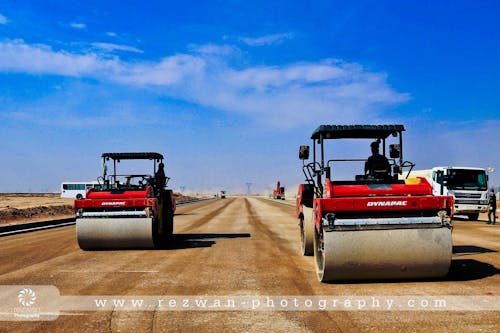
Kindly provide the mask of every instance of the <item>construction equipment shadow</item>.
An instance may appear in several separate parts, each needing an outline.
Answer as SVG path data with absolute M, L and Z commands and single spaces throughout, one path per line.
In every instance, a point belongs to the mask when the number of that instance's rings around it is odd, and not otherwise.
M 217 240 L 231 239 L 236 238 L 248 238 L 252 236 L 248 233 L 200 233 L 196 234 L 177 234 L 173 235 L 170 239 L 165 241 L 161 243 L 156 246 L 157 249 L 164 249 L 169 250 L 178 249 L 199 248 L 210 247 L 215 244 Z
M 494 253 L 498 251 L 482 247 L 471 245 L 454 245 L 453 248 L 453 255 L 454 257 L 459 256 L 470 255 L 486 253 Z
M 447 281 L 466 281 L 482 279 L 488 277 L 500 274 L 500 270 L 494 266 L 490 264 L 476 260 L 472 259 L 452 259 L 452 260 L 449 272 L 445 279 Z

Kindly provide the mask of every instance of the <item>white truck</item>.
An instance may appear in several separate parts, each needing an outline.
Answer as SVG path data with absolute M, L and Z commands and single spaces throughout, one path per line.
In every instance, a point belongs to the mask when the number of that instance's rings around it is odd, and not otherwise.
M 426 170 L 412 170 L 409 175 L 410 178 L 419 177 L 424 177 L 429 181 L 433 189 L 433 195 L 450 195 L 454 197 L 455 211 L 455 215 L 466 215 L 471 220 L 477 220 L 480 212 L 486 212 L 487 208 L 488 190 L 488 177 L 484 168 L 466 167 L 436 167 Z M 404 173 L 403 178 L 407 177 L 409 173 Z

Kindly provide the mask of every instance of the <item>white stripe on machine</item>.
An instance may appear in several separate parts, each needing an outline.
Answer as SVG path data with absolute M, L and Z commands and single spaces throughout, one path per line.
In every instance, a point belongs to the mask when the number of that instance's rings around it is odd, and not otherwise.
M 119 216 L 140 217 L 146 217 L 146 213 L 143 209 L 142 211 L 118 211 L 100 212 L 102 211 L 96 212 L 83 212 L 82 217 L 115 217 Z
M 356 225 L 391 225 L 414 224 L 442 224 L 442 221 L 440 217 L 434 216 L 436 217 L 409 217 L 387 218 L 375 218 L 353 219 L 335 219 L 334 222 L 335 225 L 347 226 Z

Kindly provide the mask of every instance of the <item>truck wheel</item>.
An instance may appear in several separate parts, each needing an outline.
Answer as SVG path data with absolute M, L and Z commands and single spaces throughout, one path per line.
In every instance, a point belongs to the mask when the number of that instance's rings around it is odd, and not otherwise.
M 473 221 L 477 221 L 479 216 L 479 213 L 470 213 L 472 214 L 467 214 L 469 219 L 469 220 Z
M 76 199 L 80 200 L 83 199 L 83 195 L 81 194 L 77 194 L 76 197 Z

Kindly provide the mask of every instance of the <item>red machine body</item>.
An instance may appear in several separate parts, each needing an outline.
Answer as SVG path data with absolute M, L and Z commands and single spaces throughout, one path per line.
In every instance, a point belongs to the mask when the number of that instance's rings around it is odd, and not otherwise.
M 74 207 L 75 214 L 81 209 L 87 211 L 101 211 L 106 210 L 110 211 L 115 210 L 144 210 L 149 207 L 150 207 L 154 217 L 157 217 L 158 211 L 158 198 L 153 196 L 153 188 L 150 186 L 143 190 L 127 190 L 121 191 L 113 190 L 105 191 L 90 189 L 87 191 L 85 199 L 75 200 Z M 172 191 L 168 191 L 168 196 L 172 206 L 173 212 L 175 212 L 176 206 L 176 201 Z
M 318 231 L 321 226 L 321 219 L 325 214 L 330 212 L 335 213 L 337 217 L 351 217 L 374 216 L 382 217 L 397 216 L 434 216 L 438 211 L 445 210 L 450 217 L 454 214 L 453 196 L 433 196 L 431 186 L 427 180 L 419 177 L 418 183 L 410 184 L 387 184 L 339 185 L 334 185 L 330 179 L 325 179 L 323 198 L 315 198 L 313 206 L 315 224 Z M 304 194 L 306 184 L 301 184 L 298 191 L 296 209 L 297 217 L 301 212 L 301 205 L 305 204 L 304 199 L 309 196 Z

